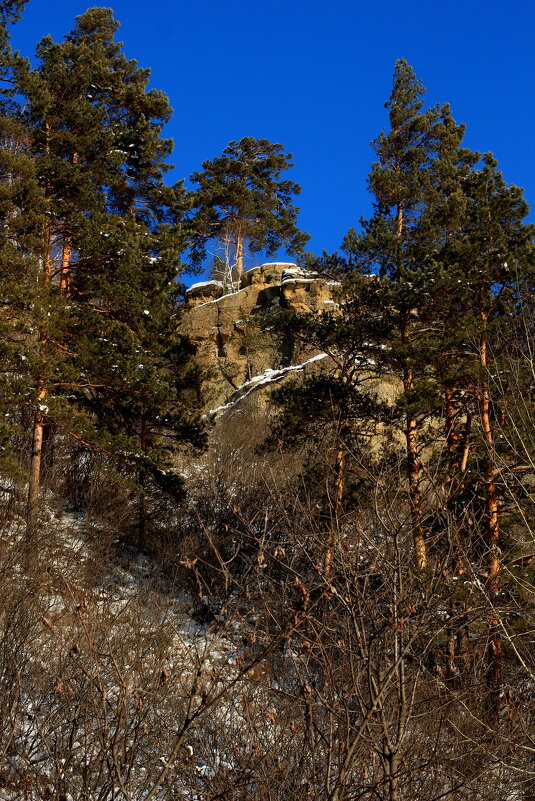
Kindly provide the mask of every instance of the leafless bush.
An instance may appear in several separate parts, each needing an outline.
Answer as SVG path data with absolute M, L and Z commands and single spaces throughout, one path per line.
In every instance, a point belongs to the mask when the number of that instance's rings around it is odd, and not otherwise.
M 411 518 L 407 510 L 403 468 L 394 443 L 365 459 L 358 448 L 348 454 L 347 481 L 355 480 L 356 491 L 345 506 L 332 500 L 332 453 L 328 449 L 290 455 L 258 455 L 237 424 L 224 432 L 219 453 L 209 452 L 189 476 L 190 493 L 182 503 L 150 499 L 152 541 L 145 554 L 124 545 L 124 533 L 135 521 L 137 494 L 90 467 L 82 501 L 86 516 L 61 512 L 77 472 L 89 463 L 72 460 L 73 477 L 48 474 L 55 496 L 44 496 L 39 534 L 39 565 L 32 574 L 24 570 L 22 500 L 13 487 L 4 493 L 0 585 L 0 790 L 11 799 L 151 800 L 316 801 L 440 801 L 530 801 L 534 740 L 533 699 L 535 670 L 532 577 L 528 551 L 530 524 L 524 526 L 525 550 L 506 555 L 500 599 L 490 596 L 483 576 L 487 559 L 481 516 L 447 503 L 440 440 L 428 460 L 421 490 L 430 559 L 425 571 L 414 568 Z M 504 648 L 501 683 L 489 711 L 488 651 L 497 625 Z M 516 501 L 514 525 L 529 519 L 529 487 L 519 490 L 514 473 L 503 484 L 503 493 Z M 311 456 L 324 483 L 321 496 L 303 466 Z M 64 457 L 57 447 L 53 467 L 58 470 Z

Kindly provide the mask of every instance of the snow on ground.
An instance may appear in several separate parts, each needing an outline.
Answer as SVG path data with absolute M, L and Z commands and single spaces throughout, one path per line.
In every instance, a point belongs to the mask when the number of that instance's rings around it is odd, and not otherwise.
M 163 658 L 160 682 L 169 682 L 171 703 L 175 693 L 179 709 L 182 695 L 192 691 L 194 679 L 200 685 L 193 698 L 195 705 L 203 705 L 202 693 L 222 695 L 210 713 L 211 726 L 217 720 L 222 732 L 233 726 L 239 731 L 245 723 L 230 690 L 243 670 L 240 662 L 246 625 L 239 617 L 227 620 L 220 614 L 206 624 L 193 618 L 194 603 L 187 591 L 177 592 L 176 586 L 168 590 L 154 575 L 154 566 L 147 555 L 120 544 L 106 556 L 101 555 L 101 572 L 92 572 L 88 585 L 85 564 L 94 562 L 93 548 L 100 533 L 83 514 L 52 510 L 47 496 L 43 519 L 48 542 L 43 542 L 42 561 L 48 563 L 39 600 L 41 619 L 25 652 L 20 676 L 33 671 L 39 682 L 22 689 L 13 707 L 13 741 L 7 757 L 5 776 L 0 776 L 0 801 L 40 801 L 39 784 L 23 792 L 13 788 L 19 776 L 39 777 L 39 783 L 56 787 L 60 773 L 67 783 L 64 800 L 77 801 L 85 764 L 95 757 L 95 742 L 88 746 L 98 722 L 77 721 L 76 737 L 60 739 L 71 727 L 68 717 L 58 717 L 53 730 L 52 717 L 58 710 L 70 684 L 67 676 L 63 687 L 64 659 L 83 670 L 94 641 L 95 661 L 88 664 L 107 700 L 106 719 L 116 726 L 115 708 L 131 711 L 127 698 L 144 686 L 143 681 Z M 188 746 L 193 772 L 212 777 L 221 768 L 229 769 L 233 766 L 224 764 L 226 753 L 216 751 L 198 755 Z M 17 550 L 25 535 L 24 523 L 19 518 L 2 531 L 3 547 Z M 127 796 L 118 791 L 113 797 L 122 801 L 142 801 L 148 789 L 141 771 L 146 771 L 145 763 L 130 786 L 131 794 Z M 52 695 L 44 675 L 56 675 L 60 678 Z M 173 711 L 162 692 L 162 713 L 173 719 Z M 148 733 L 147 738 L 155 759 L 161 752 Z M 98 631 L 105 631 L 107 644 L 102 652 Z M 11 576 L 16 583 L 23 579 L 17 565 Z M 170 798 L 164 787 L 155 798 Z M 172 749 L 164 744 L 162 763 Z M 110 650 L 115 648 L 112 663 L 107 659 Z M 48 746 L 57 738 L 56 751 Z M 153 693 L 156 698 L 159 684 L 156 680 Z M 184 791 L 191 790 L 192 777 Z M 73 652 L 71 642 L 80 643 Z M 144 759 L 141 751 L 136 761 Z M 138 644 L 131 640 L 134 632 Z

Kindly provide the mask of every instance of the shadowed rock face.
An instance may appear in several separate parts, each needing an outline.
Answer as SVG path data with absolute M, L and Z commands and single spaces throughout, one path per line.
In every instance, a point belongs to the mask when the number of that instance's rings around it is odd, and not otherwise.
M 289 342 L 277 343 L 267 330 L 262 332 L 255 315 L 275 304 L 300 312 L 318 312 L 336 306 L 332 296 L 334 285 L 313 274 L 302 271 L 293 263 L 267 263 L 250 270 L 243 275 L 238 288 L 225 294 L 221 282 L 209 281 L 193 285 L 186 293 L 187 309 L 181 325 L 181 332 L 187 336 L 195 347 L 197 362 L 207 377 L 202 388 L 207 411 L 225 405 L 243 385 L 270 369 L 275 371 L 306 362 L 317 352 Z M 314 362 L 310 362 L 311 369 L 317 369 Z

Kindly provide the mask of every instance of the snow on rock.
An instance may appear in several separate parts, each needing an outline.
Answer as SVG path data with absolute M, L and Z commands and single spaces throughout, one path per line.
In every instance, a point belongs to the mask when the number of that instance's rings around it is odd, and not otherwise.
M 281 267 L 296 268 L 296 267 L 295 263 L 285 262 L 269 262 L 263 264 L 262 267 L 266 268 L 277 267 Z
M 220 295 L 208 301 L 196 304 L 195 308 L 208 305 L 212 303 L 216 303 L 229 297 L 240 294 L 243 290 L 241 289 L 234 292 L 228 293 L 224 295 Z M 188 295 L 188 301 L 191 302 L 191 299 Z
M 217 286 L 223 288 L 223 283 L 217 280 L 207 280 L 209 281 L 198 282 L 193 284 L 186 290 L 186 294 L 194 291 L 202 287 Z
M 209 280 L 195 283 L 186 290 L 186 299 L 189 305 L 193 306 L 202 305 L 203 301 L 211 302 L 221 297 L 224 291 L 224 286 L 222 282 L 215 280 Z
M 215 415 L 216 419 L 233 408 L 255 390 L 268 384 L 277 382 L 292 371 L 299 371 L 305 369 L 307 365 L 325 358 L 327 353 L 320 353 L 300 364 L 278 369 L 267 368 L 263 373 L 253 377 L 236 389 L 231 399 L 228 403 L 210 411 L 208 415 Z
M 290 281 L 309 282 L 318 280 L 318 275 L 315 273 L 301 269 L 296 266 L 294 266 L 282 272 L 282 282 L 283 284 Z

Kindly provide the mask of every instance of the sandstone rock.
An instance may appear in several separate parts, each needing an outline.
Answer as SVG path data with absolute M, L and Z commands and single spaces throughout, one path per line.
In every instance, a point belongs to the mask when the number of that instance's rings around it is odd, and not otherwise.
M 314 274 L 303 272 L 294 263 L 265 263 L 244 273 L 238 290 L 225 293 L 221 283 L 213 281 L 199 283 L 189 289 L 186 296 L 187 306 L 181 326 L 181 333 L 187 336 L 195 347 L 197 361 L 206 378 L 202 389 L 207 411 L 226 404 L 243 385 L 268 371 L 287 370 L 280 377 L 284 378 L 289 367 L 301 364 L 315 356 L 317 351 L 291 342 L 277 342 L 268 331 L 263 331 L 258 323 L 258 313 L 277 303 L 299 312 L 318 312 L 335 307 L 331 284 Z
M 315 274 L 295 269 L 288 269 L 283 272 L 281 286 L 281 304 L 286 308 L 291 309 L 299 313 L 320 312 L 330 305 L 334 305 L 332 294 L 332 283 L 321 278 Z
M 289 270 L 294 269 L 298 269 L 294 263 L 271 262 L 255 267 L 249 270 L 243 274 L 241 282 L 242 287 L 250 286 L 252 284 L 273 284 L 280 285 L 281 283 L 283 274 Z
M 211 280 L 209 281 L 199 282 L 189 287 L 186 293 L 187 304 L 193 307 L 208 301 L 213 300 L 223 295 L 224 289 L 222 282 Z

